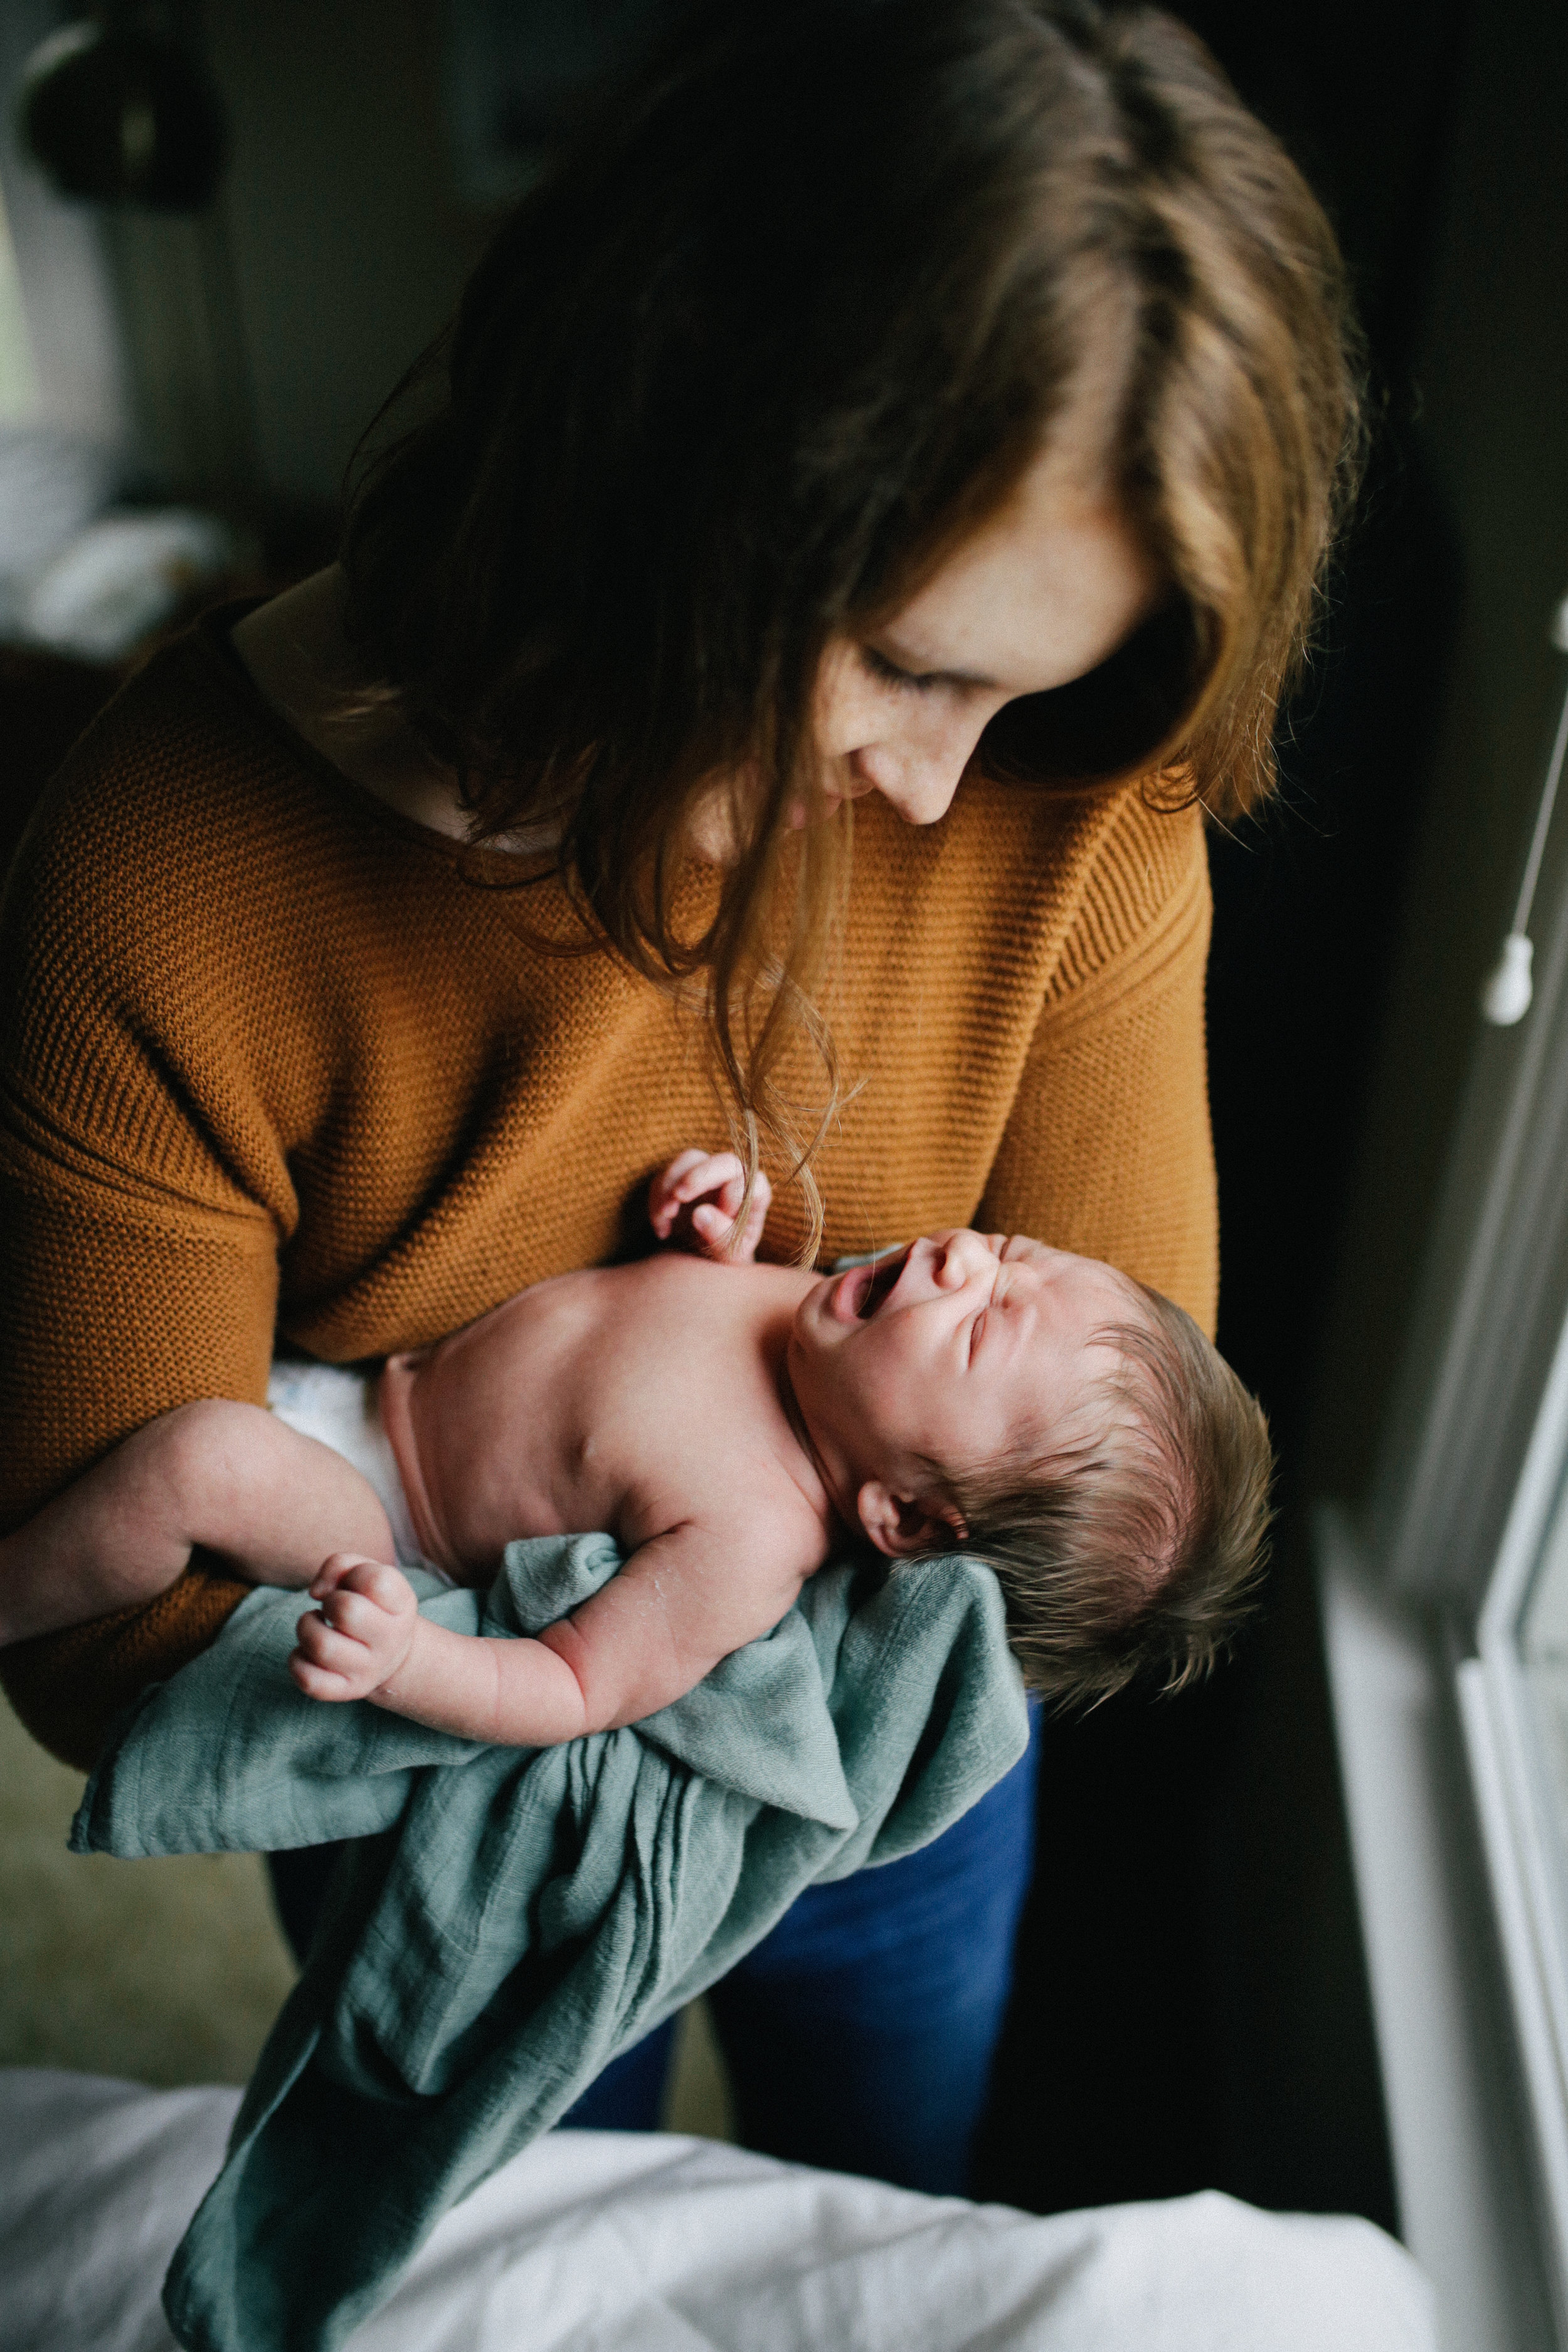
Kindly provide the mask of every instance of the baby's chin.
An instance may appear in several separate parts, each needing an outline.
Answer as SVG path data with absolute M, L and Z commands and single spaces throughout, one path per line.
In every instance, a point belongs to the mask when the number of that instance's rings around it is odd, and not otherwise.
M 798 1301 L 792 1321 L 792 1339 L 809 1353 L 821 1353 L 826 1345 L 824 1326 L 842 1327 L 847 1318 L 834 1311 L 833 1294 L 847 1279 L 844 1273 L 830 1273 L 819 1277 Z
M 813 1301 L 825 1286 L 819 1282 L 800 1299 L 791 1319 L 786 1344 L 786 1361 L 796 1362 L 819 1353 L 819 1344 L 816 1340 L 810 1311 Z
M 824 1301 L 833 1277 L 829 1275 L 819 1277 L 800 1298 L 794 1311 L 791 1325 L 792 1336 L 804 1339 L 809 1333 L 814 1305 L 819 1307 Z

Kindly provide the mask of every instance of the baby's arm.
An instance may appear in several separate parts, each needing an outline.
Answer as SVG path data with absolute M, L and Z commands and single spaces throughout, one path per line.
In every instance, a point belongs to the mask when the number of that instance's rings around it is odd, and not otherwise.
M 216 1555 L 229 1571 L 250 1582 L 305 1586 L 333 1546 L 349 1544 L 392 1558 L 393 1542 L 385 1514 L 371 1486 L 340 1455 L 257 1406 L 224 1400 L 204 1400 L 173 1410 L 137 1431 L 0 1545 L 0 1644 L 79 1623 L 160 1594 L 175 1582 L 198 1548 Z
M 459 1737 L 504 1745 L 542 1747 L 644 1719 L 687 1693 L 723 1657 L 780 1622 L 816 1560 L 770 1562 L 757 1552 L 753 1532 L 744 1570 L 741 1537 L 719 1543 L 708 1531 L 683 1526 L 640 1546 L 621 1572 L 572 1616 L 547 1628 L 538 1639 L 500 1639 L 459 1634 L 419 1616 L 412 1589 L 398 1570 L 344 1554 L 328 1560 L 310 1591 L 322 1607 L 300 1620 L 291 1671 L 302 1689 L 320 1700 L 367 1698 L 402 1716 Z
M 419 1615 L 413 1589 L 398 1569 L 352 1554 L 336 1554 L 325 1561 L 309 1590 L 321 1607 L 300 1619 L 289 1672 L 306 1695 L 324 1702 L 367 1698 L 395 1713 L 464 1738 L 529 1747 L 554 1745 L 601 1727 L 589 1723 L 583 1692 L 569 1666 L 543 1641 L 495 1639 L 458 1633 Z

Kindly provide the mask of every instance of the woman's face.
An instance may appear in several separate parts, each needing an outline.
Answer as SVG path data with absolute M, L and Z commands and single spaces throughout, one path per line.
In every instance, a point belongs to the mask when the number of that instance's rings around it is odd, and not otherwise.
M 1166 583 L 1114 496 L 1100 481 L 1087 483 L 1080 461 L 1048 450 L 1027 469 L 1005 505 L 959 546 L 910 604 L 866 639 L 837 638 L 829 644 L 818 672 L 813 705 L 814 735 L 829 815 L 845 801 L 879 793 L 905 822 L 924 825 L 945 815 L 985 724 L 1010 700 L 1065 685 L 1100 666 L 1156 606 Z M 726 866 L 734 856 L 728 796 L 716 793 L 697 807 L 689 835 L 700 858 Z M 807 822 L 804 803 L 790 812 L 795 825 Z
M 824 657 L 816 689 L 813 723 L 830 812 L 841 802 L 878 792 L 910 824 L 929 824 L 945 814 L 984 726 L 1008 700 L 1068 684 L 1106 659 L 1154 608 L 1163 580 L 1115 499 L 1102 487 L 1084 488 L 1075 467 L 1047 452 L 1024 476 L 1008 503 L 961 546 L 900 613 L 864 641 L 835 640 Z

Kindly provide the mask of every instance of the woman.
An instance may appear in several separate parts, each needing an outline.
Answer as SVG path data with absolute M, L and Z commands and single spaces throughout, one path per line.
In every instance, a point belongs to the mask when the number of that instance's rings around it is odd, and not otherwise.
M 338 566 L 268 606 L 216 617 L 150 666 L 81 743 L 34 821 L 5 903 L 3 1513 L 13 1526 L 131 1429 L 188 1397 L 263 1398 L 275 1339 L 337 1361 L 420 1345 L 540 1277 L 633 1247 L 647 1178 L 685 1146 L 736 1136 L 775 1186 L 770 1250 L 832 1257 L 952 1223 L 1024 1231 L 1118 1264 L 1213 1324 L 1216 1247 L 1201 1023 L 1208 907 L 1200 813 L 1249 808 L 1269 783 L 1268 739 L 1345 486 L 1354 409 L 1339 261 L 1313 199 L 1188 34 L 1158 14 L 1052 0 L 809 0 L 779 13 L 706 8 L 579 132 L 480 264 L 452 331 L 406 389 L 413 420 L 359 470 Z M 747 2136 L 755 2144 L 931 2188 L 959 2188 L 1004 2004 L 1030 1843 L 1025 1766 L 925 1855 L 807 1896 L 715 1999 Z M 216 1561 L 153 1606 L 9 1652 L 5 1687 L 41 1739 L 87 1761 L 116 1706 L 210 1642 L 242 1594 Z M 663 2050 L 650 2042 L 605 2077 L 579 2120 L 652 2121 Z

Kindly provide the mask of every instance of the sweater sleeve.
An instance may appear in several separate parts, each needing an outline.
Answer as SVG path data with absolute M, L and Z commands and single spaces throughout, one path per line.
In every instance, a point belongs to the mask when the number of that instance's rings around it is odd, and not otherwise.
M 192 1041 L 191 987 L 158 952 L 159 892 L 142 847 L 122 862 L 64 793 L 40 812 L 11 876 L 0 926 L 0 1529 L 10 1531 L 128 1433 L 171 1407 L 205 1394 L 264 1401 L 277 1307 L 277 1213 L 247 1189 L 219 1105 L 205 1099 Z M 47 1748 L 77 1765 L 90 1764 L 110 1717 L 150 1681 L 163 1679 L 208 1643 L 247 1588 L 195 1569 L 157 1601 L 0 1653 L 0 1679 L 22 1719 Z
M 1083 890 L 1056 980 L 1047 992 L 979 1213 L 984 1229 L 1037 1234 L 1061 1247 L 1105 1259 L 1177 1301 L 1212 1335 L 1217 1309 L 1217 1205 L 1206 1087 L 1204 990 L 1211 908 L 1205 849 L 1199 812 L 1158 813 L 1132 793 L 1120 803 L 1099 856 L 1086 865 Z

